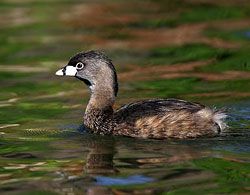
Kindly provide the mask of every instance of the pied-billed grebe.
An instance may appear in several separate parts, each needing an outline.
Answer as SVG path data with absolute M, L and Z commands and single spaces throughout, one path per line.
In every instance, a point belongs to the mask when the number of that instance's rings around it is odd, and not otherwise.
M 216 136 L 227 126 L 222 120 L 227 116 L 222 112 L 213 110 L 201 104 L 188 102 L 183 100 L 173 99 L 156 99 L 140 101 L 126 105 L 115 111 L 114 112 L 113 107 L 118 90 L 117 75 L 111 60 L 101 52 L 95 51 L 81 52 L 71 58 L 67 65 L 63 68 L 57 71 L 55 75 L 64 76 L 72 76 L 84 81 L 86 85 L 90 88 L 91 96 L 84 115 L 84 125 L 92 132 L 102 134 L 108 134 L 128 136 L 132 137 L 153 138 L 161 139 L 164 138 L 192 138 L 204 136 Z

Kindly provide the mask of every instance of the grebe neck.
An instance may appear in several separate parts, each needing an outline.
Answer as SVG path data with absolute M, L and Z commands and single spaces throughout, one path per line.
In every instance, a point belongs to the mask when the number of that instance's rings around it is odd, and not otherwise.
M 84 119 L 84 123 L 87 128 L 89 128 L 92 132 L 102 134 L 111 134 L 113 130 L 114 126 L 113 115 L 113 107 L 115 100 L 115 93 L 113 88 L 112 85 L 105 85 L 104 83 L 100 83 L 94 85 L 90 87 L 91 93 L 90 99 L 85 112 Z

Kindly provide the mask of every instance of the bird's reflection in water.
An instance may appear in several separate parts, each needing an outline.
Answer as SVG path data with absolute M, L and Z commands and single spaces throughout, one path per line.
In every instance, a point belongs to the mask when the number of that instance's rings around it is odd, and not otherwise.
M 105 176 L 112 175 L 118 172 L 114 165 L 113 161 L 113 157 L 115 153 L 115 141 L 112 136 L 105 136 L 89 135 L 87 134 L 81 137 L 81 142 L 85 150 L 87 147 L 87 153 L 84 154 L 83 159 L 85 159 L 85 163 L 83 165 L 83 171 L 80 177 L 69 179 L 67 179 L 59 185 L 65 189 L 60 189 L 60 193 L 65 194 L 63 191 L 66 191 L 65 188 L 68 189 L 70 188 L 71 194 L 103 195 L 113 194 L 111 188 L 103 186 L 99 186 L 95 184 L 95 177 L 105 175 Z
M 89 153 L 87 154 L 85 167 L 84 168 L 84 172 L 89 175 L 100 175 L 98 174 L 104 175 L 111 174 L 117 172 L 117 171 L 114 166 L 113 159 L 114 154 L 115 152 L 115 148 L 114 146 L 115 142 L 113 138 L 114 137 L 97 136 L 96 139 L 90 139 L 88 143 Z
M 205 150 L 190 145 L 177 142 L 154 140 L 145 140 L 126 138 L 107 136 L 91 135 L 87 134 L 77 138 L 74 142 L 81 146 L 81 151 L 83 161 L 82 168 L 72 177 L 66 177 L 58 184 L 57 189 L 60 189 L 60 193 L 70 189 L 71 194 L 105 194 L 115 194 L 119 193 L 126 194 L 132 194 L 136 193 L 143 194 L 154 194 L 172 186 L 179 182 L 189 184 L 192 180 L 210 177 L 209 175 L 204 176 L 203 172 L 192 167 L 186 167 L 180 168 L 182 163 L 198 158 L 209 156 L 209 153 Z M 157 188 L 146 187 L 143 189 L 128 189 L 127 187 L 131 185 L 136 185 L 149 183 L 161 181 L 162 186 Z M 128 186 L 124 188 L 116 189 L 112 187 L 113 185 Z M 117 164 L 114 164 L 113 158 L 116 153 L 115 163 Z M 80 155 L 79 152 L 74 155 Z M 177 168 L 173 167 L 177 164 Z M 64 170 L 64 174 L 68 171 Z
M 114 194 L 111 189 L 103 186 L 92 186 L 88 188 L 86 192 L 87 195 L 110 195 Z

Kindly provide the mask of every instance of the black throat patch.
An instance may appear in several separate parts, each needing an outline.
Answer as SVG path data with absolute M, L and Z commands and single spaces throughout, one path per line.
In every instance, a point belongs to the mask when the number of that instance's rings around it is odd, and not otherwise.
M 89 87 L 92 85 L 90 81 L 86 79 L 80 78 L 82 77 L 75 76 L 76 78 L 82 81 Z

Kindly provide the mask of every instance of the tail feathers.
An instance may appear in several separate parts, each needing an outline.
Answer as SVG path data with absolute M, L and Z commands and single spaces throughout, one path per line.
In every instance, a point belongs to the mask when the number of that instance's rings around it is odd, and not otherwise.
M 225 110 L 219 110 L 207 108 L 203 108 L 205 109 L 200 110 L 197 114 L 203 118 L 205 118 L 209 120 L 211 120 L 219 126 L 218 132 L 221 132 L 228 127 L 226 123 L 225 122 L 226 117 L 227 119 L 227 114 L 223 111 Z
M 222 131 L 228 127 L 226 123 L 225 124 L 225 119 L 228 117 L 227 114 L 226 115 L 223 111 L 219 110 L 217 111 L 215 111 L 213 115 L 213 120 L 219 127 L 221 131 Z

